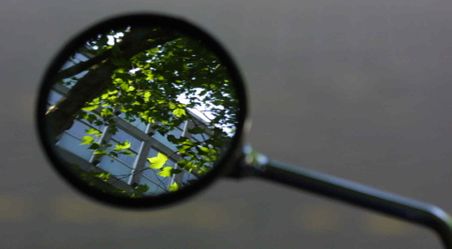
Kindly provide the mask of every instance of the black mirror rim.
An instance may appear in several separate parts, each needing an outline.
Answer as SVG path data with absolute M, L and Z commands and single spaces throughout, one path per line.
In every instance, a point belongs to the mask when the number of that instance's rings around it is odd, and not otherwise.
M 229 54 L 223 46 L 214 38 L 209 34 L 190 22 L 180 18 L 166 15 L 151 13 L 139 13 L 118 16 L 101 21 L 89 27 L 71 39 L 57 54 L 48 67 L 41 82 L 38 98 L 36 113 L 37 128 L 39 139 L 44 150 L 54 169 L 76 189 L 86 195 L 107 204 L 111 204 L 118 207 L 133 208 L 144 208 L 157 207 L 175 203 L 195 194 L 204 189 L 216 179 L 225 174 L 237 163 L 241 154 L 243 138 L 247 127 L 247 102 L 245 85 L 238 68 Z M 239 99 L 239 116 L 237 130 L 227 149 L 223 154 L 222 158 L 215 164 L 214 168 L 210 171 L 198 181 L 175 192 L 166 193 L 161 195 L 141 198 L 130 198 L 107 194 L 95 188 L 89 186 L 80 179 L 76 177 L 64 166 L 64 162 L 56 154 L 51 143 L 47 139 L 47 134 L 44 119 L 49 91 L 53 85 L 52 78 L 59 70 L 68 57 L 74 53 L 84 41 L 98 33 L 112 27 L 123 25 L 144 25 L 147 23 L 158 24 L 166 27 L 178 29 L 189 35 L 199 38 L 210 48 L 216 53 L 229 70 L 237 91 L 237 96 Z

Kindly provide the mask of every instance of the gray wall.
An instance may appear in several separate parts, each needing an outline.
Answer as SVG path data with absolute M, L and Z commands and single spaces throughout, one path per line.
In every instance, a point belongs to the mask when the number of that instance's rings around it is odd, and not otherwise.
M 38 144 L 33 114 L 37 91 L 43 72 L 53 56 L 71 36 L 93 22 L 115 14 L 138 11 L 155 11 L 183 16 L 209 31 L 226 45 L 241 67 L 248 84 L 253 123 L 249 138 L 254 147 L 278 159 L 348 178 L 400 194 L 435 203 L 452 212 L 451 184 L 452 98 L 452 2 L 445 0 L 352 0 L 208 1 L 204 0 L 152 1 L 148 0 L 74 1 L 48 0 L 37 1 L 3 0 L 0 6 L 0 94 L 1 134 L 0 147 L 2 155 L 0 190 L 0 248 L 233 248 L 441 248 L 436 238 L 429 231 L 362 210 L 259 180 L 221 180 L 210 189 L 179 205 L 155 211 L 127 211 L 107 207 L 85 198 L 66 185 L 51 169 Z

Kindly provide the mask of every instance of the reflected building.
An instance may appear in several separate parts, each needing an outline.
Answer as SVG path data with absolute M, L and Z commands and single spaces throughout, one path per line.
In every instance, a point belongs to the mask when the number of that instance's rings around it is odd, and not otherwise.
M 187 114 L 193 117 L 183 122 L 172 130 L 163 135 L 152 129 L 151 124 L 147 124 L 138 119 L 127 121 L 123 114 L 119 112 L 113 119 L 115 126 L 113 133 L 109 125 L 102 124 L 96 125 L 81 119 L 75 119 L 71 127 L 58 136 L 55 148 L 64 160 L 86 172 L 107 173 L 110 178 L 105 182 L 121 189 L 132 189 L 136 186 L 145 185 L 149 187 L 146 191 L 145 195 L 155 195 L 168 191 L 170 185 L 176 183 L 180 186 L 188 183 L 197 177 L 193 172 L 189 172 L 179 167 L 176 162 L 181 159 L 178 155 L 176 145 L 169 140 L 168 136 L 172 135 L 176 138 L 184 137 L 194 141 L 202 142 L 208 139 L 209 131 L 199 134 L 190 134 L 189 130 L 194 127 L 207 127 L 206 122 L 188 109 Z M 108 154 L 98 154 L 87 144 L 83 144 L 83 139 L 87 134 L 87 130 L 93 130 L 100 135 L 95 137 L 95 142 L 99 144 L 108 144 L 113 147 L 126 141 L 130 143 L 129 153 L 112 156 Z M 48 109 L 53 106 L 66 95 L 72 86 L 76 84 L 77 80 L 85 75 L 86 71 L 65 80 L 60 84 L 55 84 L 48 98 Z M 152 169 L 149 164 L 148 158 L 156 157 L 159 153 L 164 154 L 168 159 L 165 165 L 182 171 L 170 177 L 161 177 L 156 170 Z M 63 68 L 88 60 L 87 56 L 77 52 Z M 90 114 L 100 116 L 94 109 Z

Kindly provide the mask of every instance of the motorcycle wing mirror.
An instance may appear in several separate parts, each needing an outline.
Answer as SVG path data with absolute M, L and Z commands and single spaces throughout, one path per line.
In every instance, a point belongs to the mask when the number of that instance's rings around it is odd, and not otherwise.
M 97 23 L 73 38 L 57 55 L 46 72 L 40 89 L 37 111 L 38 132 L 44 150 L 56 171 L 74 187 L 83 193 L 100 201 L 118 206 L 139 208 L 154 207 L 177 202 L 202 190 L 215 180 L 224 176 L 238 178 L 254 176 L 288 185 L 431 228 L 440 236 L 446 248 L 452 249 L 452 219 L 443 211 L 437 207 L 387 193 L 359 184 L 303 168 L 274 161 L 244 145 L 244 137 L 248 127 L 245 86 L 237 67 L 223 46 L 209 34 L 185 20 L 167 16 L 150 14 L 138 14 L 118 17 Z

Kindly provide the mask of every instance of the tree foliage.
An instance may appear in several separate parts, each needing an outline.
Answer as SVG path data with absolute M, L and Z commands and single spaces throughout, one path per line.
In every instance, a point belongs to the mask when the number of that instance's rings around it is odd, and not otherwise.
M 149 167 L 143 170 L 156 170 L 161 177 L 173 177 L 186 171 L 198 177 L 208 172 L 221 155 L 229 143 L 237 125 L 238 105 L 234 86 L 227 67 L 222 63 L 221 59 L 200 40 L 177 32 L 159 27 L 144 28 L 136 27 L 126 27 L 100 34 L 86 42 L 76 53 L 88 55 L 88 60 L 74 64 L 67 68 L 61 69 L 55 77 L 55 82 L 69 88 L 68 95 L 49 109 L 46 118 L 52 139 L 57 140 L 65 130 L 71 127 L 74 119 L 82 120 L 94 126 L 108 126 L 108 134 L 115 134 L 117 130 L 117 119 L 121 118 L 131 123 L 140 122 L 150 126 L 151 131 L 166 137 L 177 149 L 172 155 L 160 153 L 147 159 Z M 89 147 L 97 157 L 105 156 L 116 157 L 130 154 L 131 141 L 121 141 L 114 145 L 101 139 L 102 133 L 98 129 L 89 128 L 80 143 Z M 191 124 L 185 134 L 189 135 L 177 137 L 169 134 L 172 130 L 189 120 Z M 94 174 L 94 178 L 106 181 L 112 176 L 107 172 Z M 174 180 L 166 189 L 173 192 L 182 186 Z M 169 157 L 176 161 L 177 167 L 166 165 Z M 202 139 L 196 140 L 190 137 L 198 134 Z M 147 191 L 146 187 L 141 187 L 143 193 Z

